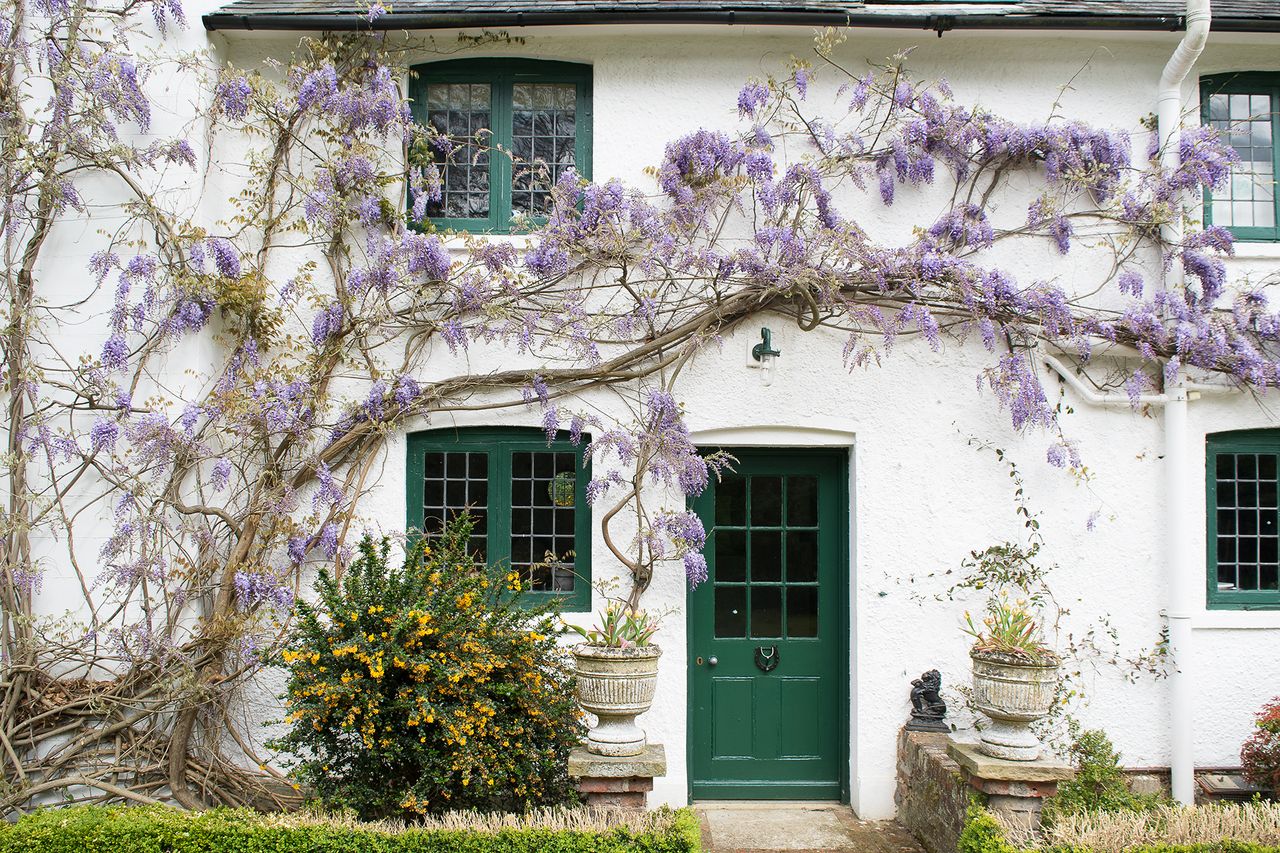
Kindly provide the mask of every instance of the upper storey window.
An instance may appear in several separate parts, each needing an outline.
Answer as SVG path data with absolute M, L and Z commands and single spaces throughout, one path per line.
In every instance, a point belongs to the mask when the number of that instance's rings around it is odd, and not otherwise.
M 1229 184 L 1224 190 L 1206 195 L 1206 222 L 1228 227 L 1238 239 L 1272 241 L 1280 239 L 1280 216 L 1276 194 L 1278 117 L 1280 113 L 1280 73 L 1249 72 L 1210 76 L 1201 80 L 1202 120 L 1216 129 L 1239 156 L 1239 162 L 1233 168 Z
M 568 168 L 589 179 L 591 174 L 591 67 L 572 63 L 508 59 L 469 59 L 417 65 L 411 87 L 415 117 L 448 137 L 452 146 L 440 146 L 432 155 L 441 170 L 443 182 L 441 199 L 428 205 L 427 216 L 438 227 L 480 232 L 511 230 L 513 217 L 521 213 L 537 218 L 550 208 L 550 189 Z

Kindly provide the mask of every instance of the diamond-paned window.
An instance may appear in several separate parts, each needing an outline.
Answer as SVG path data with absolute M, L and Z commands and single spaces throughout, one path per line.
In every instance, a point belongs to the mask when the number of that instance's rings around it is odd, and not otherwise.
M 591 472 L 584 466 L 582 449 L 590 441 L 586 437 L 576 445 L 561 437 L 549 443 L 540 429 L 460 429 L 415 433 L 408 438 L 408 526 L 428 536 L 438 535 L 446 521 L 467 510 L 474 522 L 470 548 L 477 559 L 512 569 L 521 575 L 525 588 L 537 594 L 564 596 L 569 610 L 590 608 L 590 512 L 584 497 Z
M 442 198 L 428 204 L 427 218 L 437 227 L 480 232 L 513 230 L 519 223 L 512 218 L 523 214 L 537 221 L 549 211 L 552 186 L 569 168 L 588 180 L 591 175 L 591 67 L 586 65 L 518 59 L 466 59 L 415 66 L 410 89 L 415 118 L 447 136 L 450 144 L 434 146 L 430 155 L 442 174 Z
M 1206 77 L 1201 80 L 1202 106 L 1202 121 L 1217 130 L 1222 140 L 1236 152 L 1239 160 L 1232 168 L 1230 178 L 1226 186 L 1206 194 L 1206 222 L 1228 227 L 1237 238 L 1245 240 L 1275 240 L 1280 238 L 1280 213 L 1276 194 L 1278 114 L 1280 103 L 1280 74 L 1249 72 Z
M 1210 435 L 1207 444 L 1208 511 L 1207 526 L 1209 557 L 1208 600 L 1210 607 L 1245 609 L 1280 605 L 1280 431 L 1247 431 Z

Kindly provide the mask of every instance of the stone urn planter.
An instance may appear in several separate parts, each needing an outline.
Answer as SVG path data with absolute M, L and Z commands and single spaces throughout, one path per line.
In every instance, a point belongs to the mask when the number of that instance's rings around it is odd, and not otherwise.
M 1043 662 L 1032 663 L 1011 655 L 974 649 L 970 654 L 973 674 L 973 695 L 975 707 L 990 718 L 990 725 L 980 732 L 979 751 L 992 757 L 1016 761 L 1033 761 L 1040 757 L 1043 745 L 1029 727 L 1031 723 L 1045 717 L 1049 712 L 1059 679 L 1060 659 L 1051 653 Z
M 636 723 L 634 718 L 650 709 L 655 692 L 660 648 L 654 645 L 620 648 L 583 643 L 571 649 L 576 663 L 577 699 L 582 708 L 598 717 L 598 725 L 590 730 L 585 746 L 592 753 L 605 756 L 632 756 L 641 754 L 648 743 L 645 733 Z

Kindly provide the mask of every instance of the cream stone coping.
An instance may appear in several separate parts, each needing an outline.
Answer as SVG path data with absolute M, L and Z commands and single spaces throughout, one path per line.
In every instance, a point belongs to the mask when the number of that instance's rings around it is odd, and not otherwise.
M 991 757 L 979 752 L 976 744 L 953 741 L 948 744 L 947 753 L 964 770 L 972 776 L 987 780 L 1019 782 L 1056 782 L 1068 780 L 1075 776 L 1075 769 L 1069 764 L 1057 759 L 1039 759 L 1032 761 L 1013 761 Z
M 651 778 L 665 776 L 667 771 L 667 763 L 664 745 L 658 744 L 648 744 L 642 753 L 632 756 L 603 756 L 594 754 L 581 747 L 571 750 L 568 760 L 568 776 L 578 778 L 621 778 L 642 777 Z

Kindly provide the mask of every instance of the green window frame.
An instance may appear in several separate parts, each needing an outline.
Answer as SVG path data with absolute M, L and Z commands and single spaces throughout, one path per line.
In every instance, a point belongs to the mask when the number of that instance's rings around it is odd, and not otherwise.
M 1237 240 L 1259 242 L 1280 240 L 1280 200 L 1276 192 L 1276 176 L 1280 174 L 1280 148 L 1276 145 L 1280 136 L 1280 72 L 1239 72 L 1202 77 L 1200 83 L 1202 123 L 1226 131 L 1225 139 L 1242 157 L 1242 162 L 1259 164 L 1270 169 L 1270 181 L 1249 180 L 1234 169 L 1227 195 L 1216 200 L 1218 205 L 1229 204 L 1240 206 L 1242 215 L 1247 207 L 1250 218 L 1270 216 L 1271 225 L 1237 224 L 1234 209 L 1231 216 L 1222 216 L 1219 207 L 1218 224 L 1225 225 Z M 1214 224 L 1215 200 L 1212 193 L 1206 190 L 1204 200 L 1205 224 Z M 1237 191 L 1250 193 L 1248 199 L 1235 197 Z
M 430 534 L 438 513 L 454 513 L 463 504 L 480 507 L 479 493 L 486 522 L 481 536 L 473 537 L 473 546 L 480 539 L 486 540 L 486 562 L 510 568 L 521 547 L 533 550 L 543 541 L 552 541 L 563 564 L 557 568 L 541 566 L 536 569 L 550 585 L 572 581 L 572 590 L 530 588 L 533 569 L 522 567 L 529 596 L 561 598 L 566 611 L 589 611 L 591 602 L 591 510 L 586 498 L 591 477 L 589 459 L 584 460 L 587 435 L 575 444 L 562 432 L 549 442 L 542 429 L 518 428 L 463 428 L 410 433 L 407 443 L 407 529 Z M 532 467 L 522 471 L 520 466 L 540 464 L 553 454 L 555 470 L 549 480 Z M 569 464 L 572 468 L 572 503 L 568 505 L 568 486 Z M 566 540 L 573 542 L 572 555 L 558 549 Z M 571 530 L 565 531 L 566 509 L 572 509 Z M 466 465 L 455 470 L 441 469 L 440 465 Z M 443 501 L 438 497 L 447 488 Z
M 1280 430 L 1244 430 L 1207 435 L 1206 440 L 1206 475 L 1207 605 L 1209 609 L 1236 610 L 1280 610 L 1280 506 Z
M 416 122 L 426 125 L 429 119 L 428 87 L 438 84 L 489 84 L 490 90 L 491 149 L 515 150 L 513 127 L 513 93 L 520 84 L 565 84 L 574 86 L 575 128 L 573 165 L 579 176 L 589 180 L 592 172 L 592 68 L 588 65 L 568 62 L 502 58 L 486 58 L 442 61 L 413 66 L 410 82 L 411 109 Z M 488 217 L 429 216 L 429 220 L 436 228 L 479 233 L 512 231 L 513 179 L 525 180 L 507 155 L 489 156 L 488 195 Z M 543 219 L 534 215 L 535 224 Z

